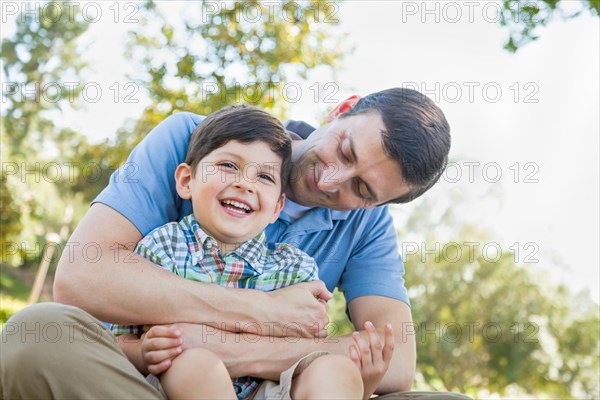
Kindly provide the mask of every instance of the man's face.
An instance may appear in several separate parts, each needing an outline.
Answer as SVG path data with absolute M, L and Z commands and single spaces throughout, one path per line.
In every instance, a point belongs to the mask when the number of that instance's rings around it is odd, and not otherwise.
M 344 118 L 336 118 L 330 123 L 316 130 L 305 141 L 294 141 L 292 151 L 293 170 L 290 179 L 290 187 L 287 194 L 293 200 L 303 205 L 325 207 L 338 210 L 349 210 L 361 208 L 371 208 L 401 196 L 411 189 L 404 181 L 399 164 L 386 154 L 383 147 L 382 132 L 386 128 L 379 113 L 374 111 Z

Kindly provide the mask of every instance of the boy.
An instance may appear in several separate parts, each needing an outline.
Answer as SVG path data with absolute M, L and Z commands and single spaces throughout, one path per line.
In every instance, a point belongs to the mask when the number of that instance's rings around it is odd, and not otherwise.
M 282 185 L 289 172 L 291 143 L 280 122 L 259 109 L 241 106 L 224 109 L 210 115 L 200 124 L 193 134 L 185 161 L 175 171 L 176 191 L 182 199 L 192 199 L 193 213 L 177 223 L 170 223 L 154 230 L 137 245 L 136 252 L 184 278 L 232 287 L 274 290 L 296 283 L 317 279 L 316 266 L 313 259 L 298 249 L 289 245 L 265 243 L 264 228 L 277 219 L 285 201 Z M 393 352 L 391 327 L 385 328 L 385 346 L 377 346 L 379 339 L 373 325 L 368 326 L 370 346 L 358 336 L 350 351 L 351 358 L 320 352 L 311 353 L 282 373 L 279 384 L 247 377 L 234 379 L 233 387 L 224 363 L 208 350 L 194 348 L 183 351 L 178 331 L 168 326 L 154 326 L 139 339 L 140 327 L 126 327 L 115 325 L 112 330 L 119 335 L 119 344 L 131 362 L 143 373 L 160 374 L 160 382 L 168 398 L 291 398 L 331 397 L 348 398 L 369 397 L 387 369 Z

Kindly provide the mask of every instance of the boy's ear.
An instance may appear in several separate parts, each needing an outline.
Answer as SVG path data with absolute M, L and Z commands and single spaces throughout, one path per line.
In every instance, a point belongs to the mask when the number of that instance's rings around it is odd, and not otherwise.
M 274 223 L 278 218 L 282 209 L 283 209 L 285 202 L 285 197 L 286 197 L 284 193 L 282 193 L 275 207 L 274 213 L 269 223 Z
M 353 95 L 339 103 L 326 117 L 326 122 L 331 122 L 340 115 L 346 112 L 352 108 L 357 104 L 361 97 L 357 95 Z
M 191 172 L 191 166 L 185 163 L 180 163 L 175 172 L 176 189 L 179 196 L 183 199 L 191 199 L 191 191 L 190 184 L 192 176 Z

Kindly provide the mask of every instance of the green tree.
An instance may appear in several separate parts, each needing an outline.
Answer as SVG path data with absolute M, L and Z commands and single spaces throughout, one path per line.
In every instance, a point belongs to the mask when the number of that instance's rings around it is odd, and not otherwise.
M 82 56 L 83 49 L 81 39 L 90 25 L 83 17 L 77 4 L 65 2 L 53 2 L 53 7 L 43 3 L 37 9 L 37 13 L 21 13 L 15 16 L 16 28 L 14 34 L 2 40 L 3 95 L 1 148 L 2 166 L 2 194 L 0 209 L 2 216 L 2 261 L 15 264 L 21 261 L 25 253 L 30 255 L 43 246 L 47 232 L 57 232 L 63 224 L 63 214 L 68 204 L 83 211 L 84 203 L 90 199 L 86 195 L 87 187 L 79 183 L 90 169 L 88 165 L 82 164 L 81 153 L 99 146 L 91 146 L 85 137 L 69 128 L 61 117 L 64 112 L 77 109 L 82 105 L 79 101 L 86 64 Z M 21 251 L 16 253 L 13 244 Z
M 454 209 L 475 202 L 463 187 L 448 187 L 435 199 L 428 197 L 419 200 L 407 217 L 399 236 L 404 242 L 406 282 L 411 300 L 418 359 L 417 367 L 427 387 L 445 390 L 454 390 L 476 396 L 484 391 L 501 394 L 544 395 L 556 398 L 599 398 L 600 388 L 597 377 L 600 370 L 600 349 L 598 341 L 600 334 L 599 307 L 585 294 L 574 296 L 566 287 L 550 283 L 545 277 L 544 266 L 536 264 L 517 265 L 518 257 L 509 249 L 501 248 L 499 253 L 482 251 L 487 244 L 500 248 L 494 234 L 475 223 L 471 224 L 457 218 Z M 407 237 L 416 235 L 424 240 L 411 242 Z M 488 198 L 494 194 L 487 192 L 475 196 Z M 445 208 L 439 199 L 448 199 Z M 440 239 L 443 232 L 452 236 Z
M 56 7 L 40 7 L 37 14 L 21 13 L 16 17 L 16 32 L 12 37 L 3 39 L 1 46 L 4 78 L 3 95 L 7 102 L 2 111 L 3 137 L 9 149 L 9 155 L 18 155 L 29 157 L 32 153 L 37 154 L 39 148 L 56 139 L 56 118 L 66 109 L 75 105 L 72 99 L 79 97 L 83 85 L 71 85 L 81 81 L 81 74 L 86 64 L 82 61 L 78 40 L 88 28 L 89 23 L 83 19 L 78 7 L 74 8 L 72 17 L 62 13 L 66 7 L 65 2 L 58 2 Z
M 134 135 L 122 130 L 118 142 L 126 147 L 134 145 L 158 123 L 176 110 L 187 110 L 206 115 L 231 103 L 249 103 L 268 109 L 276 116 L 284 119 L 288 104 L 286 86 L 292 78 L 305 78 L 308 72 L 318 67 L 324 67 L 334 71 L 340 64 L 345 53 L 341 44 L 344 36 L 332 31 L 337 23 L 336 4 L 317 1 L 299 2 L 284 0 L 276 5 L 255 1 L 226 3 L 210 2 L 197 2 L 182 4 L 175 24 L 171 24 L 163 11 L 165 3 L 147 2 L 140 20 L 140 28 L 134 32 L 129 54 L 143 65 L 145 75 L 140 81 L 152 101 L 137 122 Z
M 578 1 L 568 0 L 569 6 L 578 5 L 574 10 L 565 10 L 566 0 L 538 0 L 534 1 L 512 0 L 503 0 L 500 24 L 509 31 L 509 37 L 505 45 L 505 49 L 513 53 L 528 43 L 539 38 L 537 31 L 539 27 L 545 26 L 555 19 L 558 18 L 565 20 L 574 18 L 585 12 L 598 16 L 600 13 L 600 0 L 580 0 Z

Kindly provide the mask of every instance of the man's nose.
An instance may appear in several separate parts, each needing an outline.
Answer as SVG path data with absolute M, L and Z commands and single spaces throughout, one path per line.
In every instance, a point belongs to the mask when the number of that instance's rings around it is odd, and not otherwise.
M 318 188 L 324 192 L 330 193 L 334 193 L 340 190 L 340 189 L 351 177 L 351 170 L 345 166 L 340 167 L 336 164 L 329 164 L 322 172 L 319 181 L 317 184 Z

